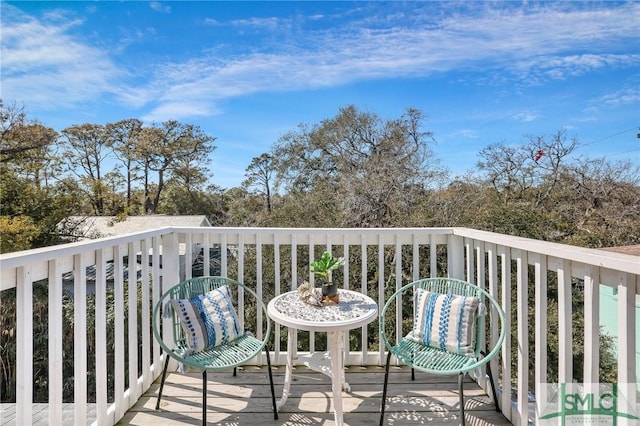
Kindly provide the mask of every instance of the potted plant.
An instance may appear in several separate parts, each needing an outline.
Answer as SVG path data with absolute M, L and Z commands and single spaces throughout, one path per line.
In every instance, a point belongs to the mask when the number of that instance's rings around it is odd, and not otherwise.
M 321 258 L 311 263 L 310 268 L 312 273 L 322 278 L 321 282 L 322 286 L 322 295 L 325 297 L 335 297 L 338 291 L 336 285 L 332 282 L 331 275 L 332 271 L 344 265 L 345 261 L 343 257 L 334 258 L 327 250 L 322 254 Z

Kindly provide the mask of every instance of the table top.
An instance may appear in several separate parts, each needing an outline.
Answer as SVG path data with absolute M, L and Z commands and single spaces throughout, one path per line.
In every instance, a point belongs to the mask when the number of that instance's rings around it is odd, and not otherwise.
M 299 299 L 297 290 L 281 294 L 270 301 L 267 308 L 269 316 L 277 323 L 296 329 L 311 331 L 335 331 L 351 329 L 367 324 L 375 319 L 378 313 L 378 307 L 375 301 L 366 295 L 356 291 L 338 289 L 340 303 L 321 306 L 310 305 Z

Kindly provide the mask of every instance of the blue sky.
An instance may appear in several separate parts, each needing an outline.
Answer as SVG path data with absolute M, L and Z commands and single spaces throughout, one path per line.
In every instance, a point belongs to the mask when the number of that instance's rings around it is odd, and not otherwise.
M 640 25 L 640 2 L 472 2 L 468 1 L 346 2 L 90 1 L 2 1 L 1 6 L 1 96 L 6 105 L 13 102 L 24 105 L 28 116 L 59 131 L 74 124 L 91 123 L 104 124 L 127 118 L 139 118 L 148 123 L 174 119 L 200 126 L 206 133 L 217 138 L 209 166 L 213 183 L 226 188 L 239 185 L 252 158 L 269 151 L 278 138 L 301 123 L 312 125 L 335 116 L 340 108 L 351 104 L 386 119 L 398 118 L 407 107 L 419 108 L 427 117 L 423 129 L 433 132 L 437 143 L 433 148 L 443 164 L 455 175 L 475 167 L 481 148 L 494 143 L 521 144 L 527 135 L 548 136 L 563 128 L 582 145 L 576 154 L 620 160 L 630 159 L 640 166 Z

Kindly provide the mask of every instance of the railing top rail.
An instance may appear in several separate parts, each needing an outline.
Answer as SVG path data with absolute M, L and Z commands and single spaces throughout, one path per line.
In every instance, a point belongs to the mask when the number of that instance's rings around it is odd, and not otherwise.
M 168 227 L 153 230 L 119 236 L 103 238 L 5 254 L 0 254 L 0 269 L 16 268 L 36 261 L 40 262 L 102 248 L 106 246 L 113 246 L 174 233 L 183 233 L 222 234 L 226 233 L 252 235 L 294 234 L 305 235 L 319 235 L 357 234 L 368 235 L 410 234 L 414 233 L 438 235 L 456 235 L 502 246 L 514 248 L 549 256 L 558 257 L 591 265 L 617 270 L 640 276 L 640 257 L 626 254 L 574 246 L 466 228 L 269 228 L 247 227 Z
M 450 227 L 426 228 L 309 228 L 255 227 L 173 227 L 171 229 L 181 232 L 229 233 L 252 234 L 272 234 L 276 233 L 297 234 L 340 234 L 344 233 L 361 234 L 395 234 L 399 233 L 408 234 L 414 233 L 431 234 L 453 234 L 455 228 Z
M 640 256 L 636 256 L 627 254 L 557 243 L 537 240 L 533 239 L 465 228 L 454 228 L 454 234 L 456 235 L 502 246 L 520 249 L 529 252 L 565 259 L 599 267 L 616 270 L 636 275 L 640 275 Z
M 9 268 L 22 266 L 34 260 L 41 261 L 62 256 L 66 256 L 98 249 L 107 246 L 113 246 L 152 237 L 167 235 L 175 232 L 190 233 L 211 233 L 222 234 L 226 233 L 241 234 L 337 234 L 349 233 L 354 234 L 395 234 L 399 233 L 408 234 L 414 233 L 431 234 L 453 234 L 453 228 L 269 228 L 247 227 L 167 227 L 119 236 L 106 237 L 41 248 L 3 254 L 0 254 L 0 267 Z
M 0 269 L 14 268 L 26 265 L 33 262 L 40 262 L 54 259 L 60 257 L 69 256 L 110 246 L 114 246 L 142 240 L 148 238 L 170 234 L 175 231 L 171 228 L 164 228 L 153 230 L 117 236 L 105 237 L 97 239 L 93 239 L 58 245 L 4 254 L 0 254 Z

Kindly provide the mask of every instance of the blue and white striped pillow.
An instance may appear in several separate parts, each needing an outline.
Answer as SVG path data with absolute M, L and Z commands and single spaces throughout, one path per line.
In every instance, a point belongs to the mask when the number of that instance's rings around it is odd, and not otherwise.
M 423 289 L 417 289 L 416 294 L 414 325 L 412 330 L 406 337 L 416 342 L 436 348 L 470 356 L 474 355 L 475 339 L 475 320 L 478 312 L 479 298 L 470 296 L 464 296 L 431 292 Z
M 238 317 L 233 305 L 230 287 L 225 285 L 204 294 L 187 299 L 174 299 L 169 302 L 179 318 L 191 352 L 198 352 L 231 342 L 242 334 Z

